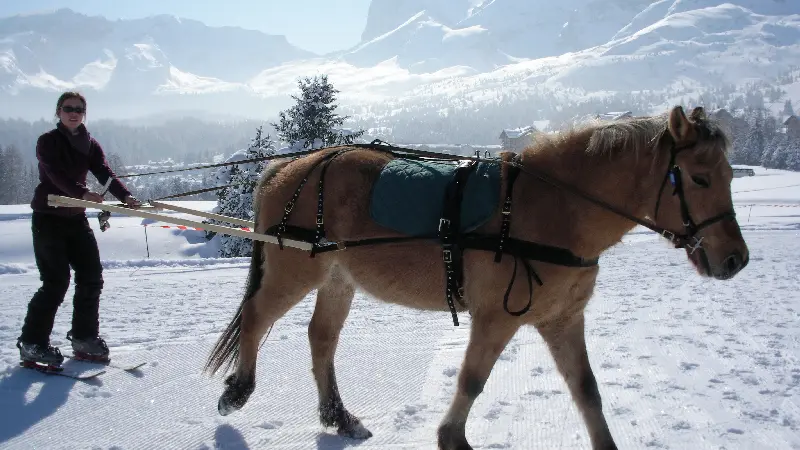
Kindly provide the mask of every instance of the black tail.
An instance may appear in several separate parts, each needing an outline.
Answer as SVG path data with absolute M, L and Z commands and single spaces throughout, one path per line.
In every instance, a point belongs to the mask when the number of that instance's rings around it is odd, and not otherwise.
M 261 286 L 261 282 L 263 275 L 263 241 L 253 240 L 253 246 L 249 271 L 244 296 L 234 317 L 218 340 L 211 352 L 203 369 L 213 375 L 225 364 L 225 373 L 234 364 L 238 364 L 239 352 L 239 339 L 241 331 L 241 321 L 243 308 Z M 261 192 L 264 185 L 292 160 L 288 158 L 272 161 L 264 171 L 261 178 L 257 184 L 254 194 L 254 202 L 253 206 L 255 221 L 253 231 L 258 229 L 259 206 L 261 201 Z
M 211 352 L 206 363 L 204 370 L 213 375 L 225 364 L 225 369 L 222 373 L 227 372 L 231 365 L 238 363 L 239 351 L 239 340 L 241 329 L 241 321 L 243 309 L 246 303 L 256 292 L 260 287 L 263 273 L 262 264 L 262 252 L 263 242 L 254 240 L 249 272 L 244 297 L 234 317 L 218 340 Z

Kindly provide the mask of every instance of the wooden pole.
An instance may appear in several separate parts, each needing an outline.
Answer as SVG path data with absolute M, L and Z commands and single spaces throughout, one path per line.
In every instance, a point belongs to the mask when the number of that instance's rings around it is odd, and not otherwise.
M 232 217 L 211 213 L 205 212 L 184 207 L 155 201 L 150 201 L 149 204 L 159 209 L 163 209 L 176 211 L 191 214 L 210 219 L 212 219 L 223 222 L 231 223 L 247 227 L 252 229 L 256 226 L 254 222 Z
M 48 197 L 48 204 L 55 207 L 74 206 L 102 210 L 140 217 L 170 223 L 215 231 L 222 234 L 232 235 L 274 244 L 279 244 L 276 237 L 251 231 L 247 231 L 236 228 L 212 224 L 208 224 L 197 221 L 164 215 L 127 207 L 104 204 L 73 198 L 49 194 Z M 286 246 L 308 251 L 312 250 L 312 244 L 305 242 L 282 238 L 283 245 Z M 225 221 L 229 221 L 230 218 L 223 216 Z

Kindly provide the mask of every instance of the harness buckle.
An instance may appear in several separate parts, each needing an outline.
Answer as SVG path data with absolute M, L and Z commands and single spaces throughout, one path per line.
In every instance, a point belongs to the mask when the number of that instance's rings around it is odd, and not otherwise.
M 319 215 L 318 217 L 317 215 L 316 224 L 319 225 L 323 225 L 323 216 Z
M 666 238 L 669 240 L 674 243 L 676 238 L 676 234 L 668 230 L 663 230 L 661 234 Z
M 439 227 L 438 229 L 440 233 L 446 226 L 448 228 L 448 230 L 451 223 L 450 219 L 440 218 L 439 223 Z
M 443 259 L 445 263 L 451 263 L 452 261 L 452 251 L 448 249 L 443 249 L 442 253 Z
M 700 237 L 699 239 L 695 237 L 693 237 L 694 241 L 695 241 L 693 245 L 689 246 L 688 246 L 690 250 L 689 254 L 693 254 L 698 248 L 701 248 L 704 237 Z

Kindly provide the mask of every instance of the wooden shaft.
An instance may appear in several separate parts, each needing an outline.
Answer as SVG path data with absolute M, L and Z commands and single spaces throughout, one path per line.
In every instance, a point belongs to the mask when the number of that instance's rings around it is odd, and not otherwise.
M 236 228 L 212 224 L 208 224 L 197 221 L 164 215 L 127 207 L 105 204 L 67 197 L 50 194 L 48 196 L 48 204 L 55 207 L 64 206 L 73 206 L 103 210 L 155 220 L 170 223 L 205 229 L 228 235 L 233 235 L 274 244 L 278 244 L 277 238 L 273 236 L 243 230 Z M 310 251 L 312 248 L 312 244 L 305 242 L 283 238 L 282 241 L 284 246 L 296 248 L 302 250 Z M 229 218 L 225 216 L 221 216 L 226 221 L 230 222 Z
M 159 209 L 163 209 L 176 211 L 195 215 L 223 222 L 231 223 L 251 228 L 252 229 L 255 227 L 255 223 L 251 221 L 202 211 L 192 209 L 180 206 L 154 201 L 150 201 L 149 204 Z

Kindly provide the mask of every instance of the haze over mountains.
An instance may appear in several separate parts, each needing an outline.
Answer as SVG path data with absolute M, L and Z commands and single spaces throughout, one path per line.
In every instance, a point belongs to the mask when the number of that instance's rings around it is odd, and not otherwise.
M 166 16 L 120 21 L 82 15 L 67 9 L 0 19 L 0 104 L 0 117 L 19 117 L 31 120 L 50 116 L 57 92 L 77 88 L 90 96 L 90 118 L 122 118 L 149 115 L 180 115 L 183 111 L 198 110 L 213 116 L 268 117 L 291 104 L 298 77 L 325 73 L 340 91 L 340 103 L 383 108 L 468 98 L 469 102 L 458 107 L 477 108 L 501 95 L 550 92 L 572 97 L 647 90 L 670 92 L 680 95 L 723 83 L 741 84 L 754 79 L 770 79 L 800 63 L 800 0 L 566 0 L 485 0 L 478 4 L 473 0 L 373 0 L 360 43 L 352 48 L 328 55 L 317 55 L 290 45 L 284 37 L 236 28 L 211 28 L 199 22 Z

